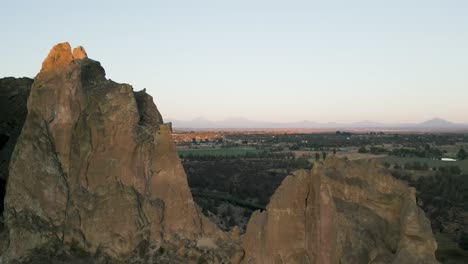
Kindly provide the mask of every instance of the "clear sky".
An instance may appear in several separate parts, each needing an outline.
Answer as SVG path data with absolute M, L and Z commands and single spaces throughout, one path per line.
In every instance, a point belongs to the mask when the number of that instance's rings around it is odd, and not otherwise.
M 67 41 L 73 46 L 81 45 L 85 47 L 90 57 L 101 62 L 112 81 L 131 83 L 136 91 L 145 88 L 153 96 L 158 107 L 166 119 L 190 119 L 201 116 L 214 120 L 235 117 L 269 121 L 292 121 L 307 120 L 323 122 L 350 122 L 368 120 L 396 123 L 421 121 L 435 117 L 468 123 L 468 0 L 369 0 L 365 1 L 261 0 L 246 0 L 88 1 L 27 1 L 2 1 L 0 9 L 0 76 L 35 76 L 50 48 L 56 43 Z

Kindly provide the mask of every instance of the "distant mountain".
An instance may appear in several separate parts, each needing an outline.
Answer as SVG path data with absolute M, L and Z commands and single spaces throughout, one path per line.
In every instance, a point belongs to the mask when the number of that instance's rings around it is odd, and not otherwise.
M 435 118 L 428 120 L 421 123 L 411 124 L 402 124 L 396 127 L 414 130 L 430 131 L 432 130 L 436 131 L 453 130 L 464 130 L 468 129 L 468 124 L 461 124 L 452 122 L 439 118 Z
M 366 120 L 352 123 L 337 123 L 333 122 L 323 123 L 305 120 L 296 122 L 269 122 L 252 120 L 242 117 L 237 117 L 218 121 L 214 121 L 201 117 L 199 117 L 192 120 L 170 120 L 173 124 L 173 128 L 188 128 L 199 129 L 206 128 L 211 129 L 215 128 L 224 129 L 240 129 L 244 128 L 255 129 L 266 129 L 270 128 L 283 129 L 291 128 L 292 129 L 371 129 L 375 130 L 379 129 L 384 130 L 398 130 L 421 131 L 445 131 L 468 130 L 468 124 L 461 124 L 452 122 L 439 118 L 432 119 L 419 123 L 388 124 Z
M 459 126 L 462 124 L 458 124 L 439 118 L 433 118 L 435 119 L 428 120 L 424 122 L 421 123 L 420 126 L 425 127 L 439 127 L 437 128 L 444 127 L 448 127 Z

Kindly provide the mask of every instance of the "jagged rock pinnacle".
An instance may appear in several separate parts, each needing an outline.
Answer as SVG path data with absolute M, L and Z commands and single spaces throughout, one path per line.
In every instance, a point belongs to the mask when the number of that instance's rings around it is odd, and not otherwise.
M 43 60 L 41 72 L 49 71 L 54 69 L 63 68 L 75 60 L 84 59 L 88 58 L 85 50 L 81 45 L 73 49 L 73 53 L 69 42 L 64 42 L 55 45 L 50 51 L 48 55 L 44 61 Z
M 43 72 L 67 66 L 72 60 L 73 62 L 73 56 L 71 50 L 70 44 L 67 42 L 63 42 L 65 43 L 60 43 L 54 46 L 50 51 L 48 55 L 42 64 L 41 72 Z
M 79 46 L 73 49 L 73 57 L 75 60 L 78 59 L 83 59 L 88 58 L 87 55 L 86 51 L 85 50 L 82 46 Z
M 7 254 L 9 260 L 19 260 L 31 255 L 33 250 L 49 248 L 53 244 L 77 247 L 93 255 L 98 252 L 114 259 L 128 258 L 143 240 L 169 249 L 189 240 L 195 246 L 199 237 L 223 235 L 205 218 L 194 204 L 183 168 L 179 160 L 171 134 L 170 125 L 165 124 L 151 97 L 144 92 L 134 92 L 130 85 L 116 83 L 105 79 L 105 72 L 99 62 L 87 58 L 84 49 L 80 47 L 71 50 L 69 43 L 64 42 L 54 46 L 44 61 L 41 71 L 34 81 L 28 101 L 28 113 L 20 136 L 15 147 L 19 150 L 12 155 L 5 204 L 5 222 L 9 232 L 9 246 Z M 20 219 L 35 219 L 23 225 Z M 223 261 L 229 260 L 226 254 Z

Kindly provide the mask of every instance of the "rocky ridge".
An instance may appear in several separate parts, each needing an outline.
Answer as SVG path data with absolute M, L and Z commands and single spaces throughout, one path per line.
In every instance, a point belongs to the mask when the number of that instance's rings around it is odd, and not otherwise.
M 254 213 L 248 224 L 246 233 L 241 236 L 237 228 L 229 233 L 221 231 L 204 217 L 194 203 L 171 137 L 171 125 L 164 122 L 151 97 L 145 91 L 135 92 L 130 85 L 116 83 L 105 78 L 105 72 L 99 62 L 89 59 L 82 46 L 71 50 L 69 43 L 60 43 L 51 50 L 33 84 L 28 100 L 28 113 L 11 158 L 4 215 L 8 233 L 8 246 L 1 258 L 6 263 L 249 263 L 436 263 L 434 256 L 436 246 L 428 220 L 415 203 L 414 190 L 388 175 L 374 162 L 354 162 L 330 158 L 322 164 L 316 164 L 312 170 L 301 170 L 286 178 L 272 197 L 265 211 Z

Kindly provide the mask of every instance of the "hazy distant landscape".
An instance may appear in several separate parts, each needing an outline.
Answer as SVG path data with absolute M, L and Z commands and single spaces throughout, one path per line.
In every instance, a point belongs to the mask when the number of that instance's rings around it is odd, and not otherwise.
M 208 131 L 200 132 L 176 132 L 173 136 L 178 145 L 178 152 L 188 176 L 189 182 L 196 203 L 203 209 L 203 213 L 225 230 L 238 226 L 244 233 L 248 219 L 255 209 L 264 209 L 273 193 L 285 177 L 296 170 L 311 167 L 315 163 L 331 157 L 338 157 L 351 160 L 366 159 L 375 159 L 395 177 L 416 188 L 418 204 L 425 210 L 429 217 L 440 248 L 436 253 L 438 259 L 444 263 L 466 263 L 468 259 L 468 208 L 465 202 L 468 198 L 468 156 L 465 150 L 468 150 L 468 133 L 437 133 L 433 132 L 408 134 L 377 131 L 352 133 L 347 131 L 304 133 L 298 133 L 293 130 L 253 132 L 227 129 L 223 132 Z
M 195 129 L 199 130 L 206 129 L 223 129 L 227 130 L 232 129 L 246 129 L 250 130 L 255 129 L 313 129 L 326 130 L 330 129 L 365 130 L 374 130 L 376 129 L 390 131 L 427 132 L 436 131 L 455 132 L 468 131 L 468 124 L 458 123 L 451 122 L 443 119 L 437 118 L 418 123 L 411 123 L 391 124 L 369 121 L 364 121 L 352 123 L 337 123 L 333 122 L 327 123 L 322 123 L 310 121 L 292 122 L 268 122 L 256 121 L 245 118 L 235 118 L 216 121 L 209 120 L 205 118 L 201 117 L 191 120 L 183 120 L 169 119 L 167 120 L 173 123 L 174 128 L 185 130 Z

